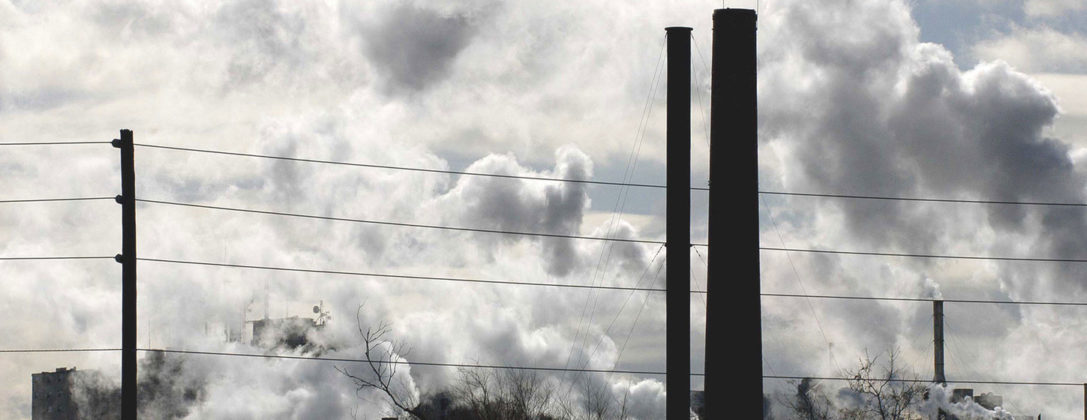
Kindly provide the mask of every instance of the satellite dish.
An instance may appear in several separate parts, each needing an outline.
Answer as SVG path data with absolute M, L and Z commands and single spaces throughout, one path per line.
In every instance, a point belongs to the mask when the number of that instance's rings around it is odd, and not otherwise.
M 313 306 L 313 313 L 320 313 L 321 311 L 319 306 Z

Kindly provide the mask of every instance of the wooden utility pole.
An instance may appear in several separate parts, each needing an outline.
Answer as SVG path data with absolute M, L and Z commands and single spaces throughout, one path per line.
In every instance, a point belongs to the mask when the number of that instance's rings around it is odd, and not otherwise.
M 705 372 L 705 418 L 715 419 L 728 418 L 763 419 L 763 404 L 759 232 L 756 64 L 756 12 L 748 9 L 717 9 L 713 16 L 713 45 L 712 49 L 710 185 L 708 239 L 712 247 L 708 255 Z
M 668 56 L 667 81 L 667 140 L 666 265 L 667 348 L 666 363 L 667 420 L 685 420 L 689 418 L 690 384 L 690 224 L 690 58 L 691 28 L 687 27 L 666 27 Z
M 112 145 L 121 149 L 121 195 L 115 198 L 122 206 L 122 252 L 114 258 L 122 264 L 122 384 L 121 391 L 122 397 L 121 412 L 123 420 L 135 420 L 137 415 L 137 376 L 136 347 L 137 341 L 136 282 L 137 274 L 136 235 L 133 132 L 124 128 L 121 132 L 121 138 L 113 140 Z

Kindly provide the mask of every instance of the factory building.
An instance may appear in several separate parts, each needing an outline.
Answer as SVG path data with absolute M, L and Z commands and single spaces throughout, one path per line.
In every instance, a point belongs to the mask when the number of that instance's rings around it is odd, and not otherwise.
M 72 420 L 92 418 L 97 419 L 120 419 L 120 397 L 118 388 L 104 388 L 98 385 L 106 382 L 104 375 L 97 370 L 79 370 L 72 368 L 61 367 L 52 372 L 44 372 L 32 374 L 32 420 Z

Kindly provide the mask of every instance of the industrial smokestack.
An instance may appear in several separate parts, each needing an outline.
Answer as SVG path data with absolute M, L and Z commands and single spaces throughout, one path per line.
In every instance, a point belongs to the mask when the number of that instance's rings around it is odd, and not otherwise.
M 944 341 L 943 318 L 943 300 L 933 300 L 933 307 L 934 331 L 934 370 L 935 368 L 934 382 L 940 384 L 946 385 L 946 381 L 944 369 Z
M 666 127 L 667 145 L 666 260 L 666 329 L 667 343 L 666 366 L 666 412 L 668 420 L 684 420 L 689 418 L 690 384 L 690 281 L 689 273 L 690 243 L 690 48 L 692 28 L 686 27 L 666 27 L 668 56 L 667 79 L 667 122 Z
M 705 417 L 714 419 L 731 417 L 749 419 L 764 418 L 763 399 L 761 313 L 759 251 L 756 29 L 756 12 L 748 9 L 718 9 L 713 12 L 713 40 L 712 51 L 710 177 L 708 241 L 713 248 L 707 256 L 706 337 L 704 389 L 706 393 Z

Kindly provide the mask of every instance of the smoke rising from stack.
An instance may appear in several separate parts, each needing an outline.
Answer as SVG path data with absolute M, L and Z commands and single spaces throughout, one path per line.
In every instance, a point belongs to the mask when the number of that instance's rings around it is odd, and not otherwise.
M 4 87 L 0 108 L 4 139 L 107 139 L 120 127 L 134 128 L 138 142 L 343 161 L 540 176 L 620 178 L 655 65 L 661 27 L 678 24 L 710 28 L 706 5 L 647 4 L 616 14 L 612 2 L 389 2 L 300 4 L 296 2 L 179 3 L 91 1 L 74 8 L 42 3 L 0 3 Z M 1082 171 L 1067 157 L 1080 149 L 1044 134 L 1059 113 L 1053 95 L 1029 77 L 997 61 L 962 70 L 942 46 L 924 43 L 904 1 L 780 1 L 768 2 L 759 19 L 761 181 L 766 189 L 907 196 L 1084 201 Z M 273 318 L 290 302 L 326 301 L 335 318 L 313 341 L 335 346 L 337 356 L 358 356 L 357 330 L 348 315 L 365 302 L 367 322 L 392 321 L 395 336 L 414 347 L 409 360 L 557 366 L 593 353 L 577 344 L 584 295 L 567 291 L 177 266 L 149 262 L 140 267 L 140 345 L 248 353 L 262 350 L 203 336 L 205 322 L 239 325 L 240 307 L 270 283 Z M 354 218 L 632 237 L 662 233 L 652 192 L 634 191 L 634 215 L 613 229 L 605 221 L 615 202 L 598 199 L 601 187 L 349 168 L 137 149 L 137 197 Z M 656 248 L 616 243 L 604 274 L 592 272 L 602 243 L 462 234 L 143 205 L 138 209 L 141 256 L 217 262 L 533 281 L 632 285 Z M 1085 248 L 1083 212 L 1058 209 L 764 198 L 787 245 L 964 254 L 1077 256 Z M 120 330 L 116 263 L 104 261 L 56 264 L 3 262 L 1 335 L 22 347 L 115 347 Z M 329 363 L 187 356 L 179 384 L 203 389 L 185 408 L 199 418 L 340 418 L 358 412 L 382 413 L 376 398 L 358 399 Z M 943 295 L 1007 299 L 1086 298 L 1080 267 L 873 260 L 793 254 L 794 264 L 809 291 L 859 295 L 929 296 L 924 278 L 938 279 Z M 891 303 L 813 304 L 831 345 L 823 341 L 806 306 L 764 298 L 767 361 L 777 372 L 830 373 L 864 348 L 901 346 L 925 367 L 931 329 L 930 308 Z M 1010 378 L 1054 377 L 1087 369 L 1074 355 L 1087 341 L 1058 331 L 1085 329 L 1083 318 L 1047 308 L 948 308 L 960 340 L 993 351 L 988 362 Z M 80 205 L 54 204 L 0 211 L 4 255 L 113 255 L 120 248 L 115 205 L 107 200 Z M 0 186 L 11 197 L 113 196 L 118 184 L 113 149 L 4 150 Z M 619 368 L 659 369 L 663 304 L 650 296 Z M 0 377 L 13 378 L 72 364 L 114 372 L 113 354 L 0 357 Z M 639 180 L 653 183 L 662 163 L 663 95 L 658 95 L 641 153 Z M 662 401 L 659 379 L 608 377 L 593 382 L 639 395 L 639 414 L 654 419 Z M 611 369 L 642 297 L 637 294 L 591 360 L 590 367 Z M 783 255 L 764 253 L 764 290 L 796 290 L 795 274 Z M 25 418 L 29 379 L 0 390 L 0 418 Z M 457 376 L 447 369 L 417 367 L 410 375 L 420 393 L 445 389 Z M 615 315 L 625 294 L 599 291 L 598 319 Z M 1015 397 L 1054 407 L 1068 406 L 1060 396 L 1036 393 Z M 774 228 L 763 223 L 763 243 L 778 243 Z M 708 50 L 709 30 L 695 29 L 703 54 Z M 696 158 L 694 179 L 704 179 L 705 164 Z M 704 156 L 705 143 L 693 138 L 694 156 Z M 376 43 L 402 41 L 400 50 Z

